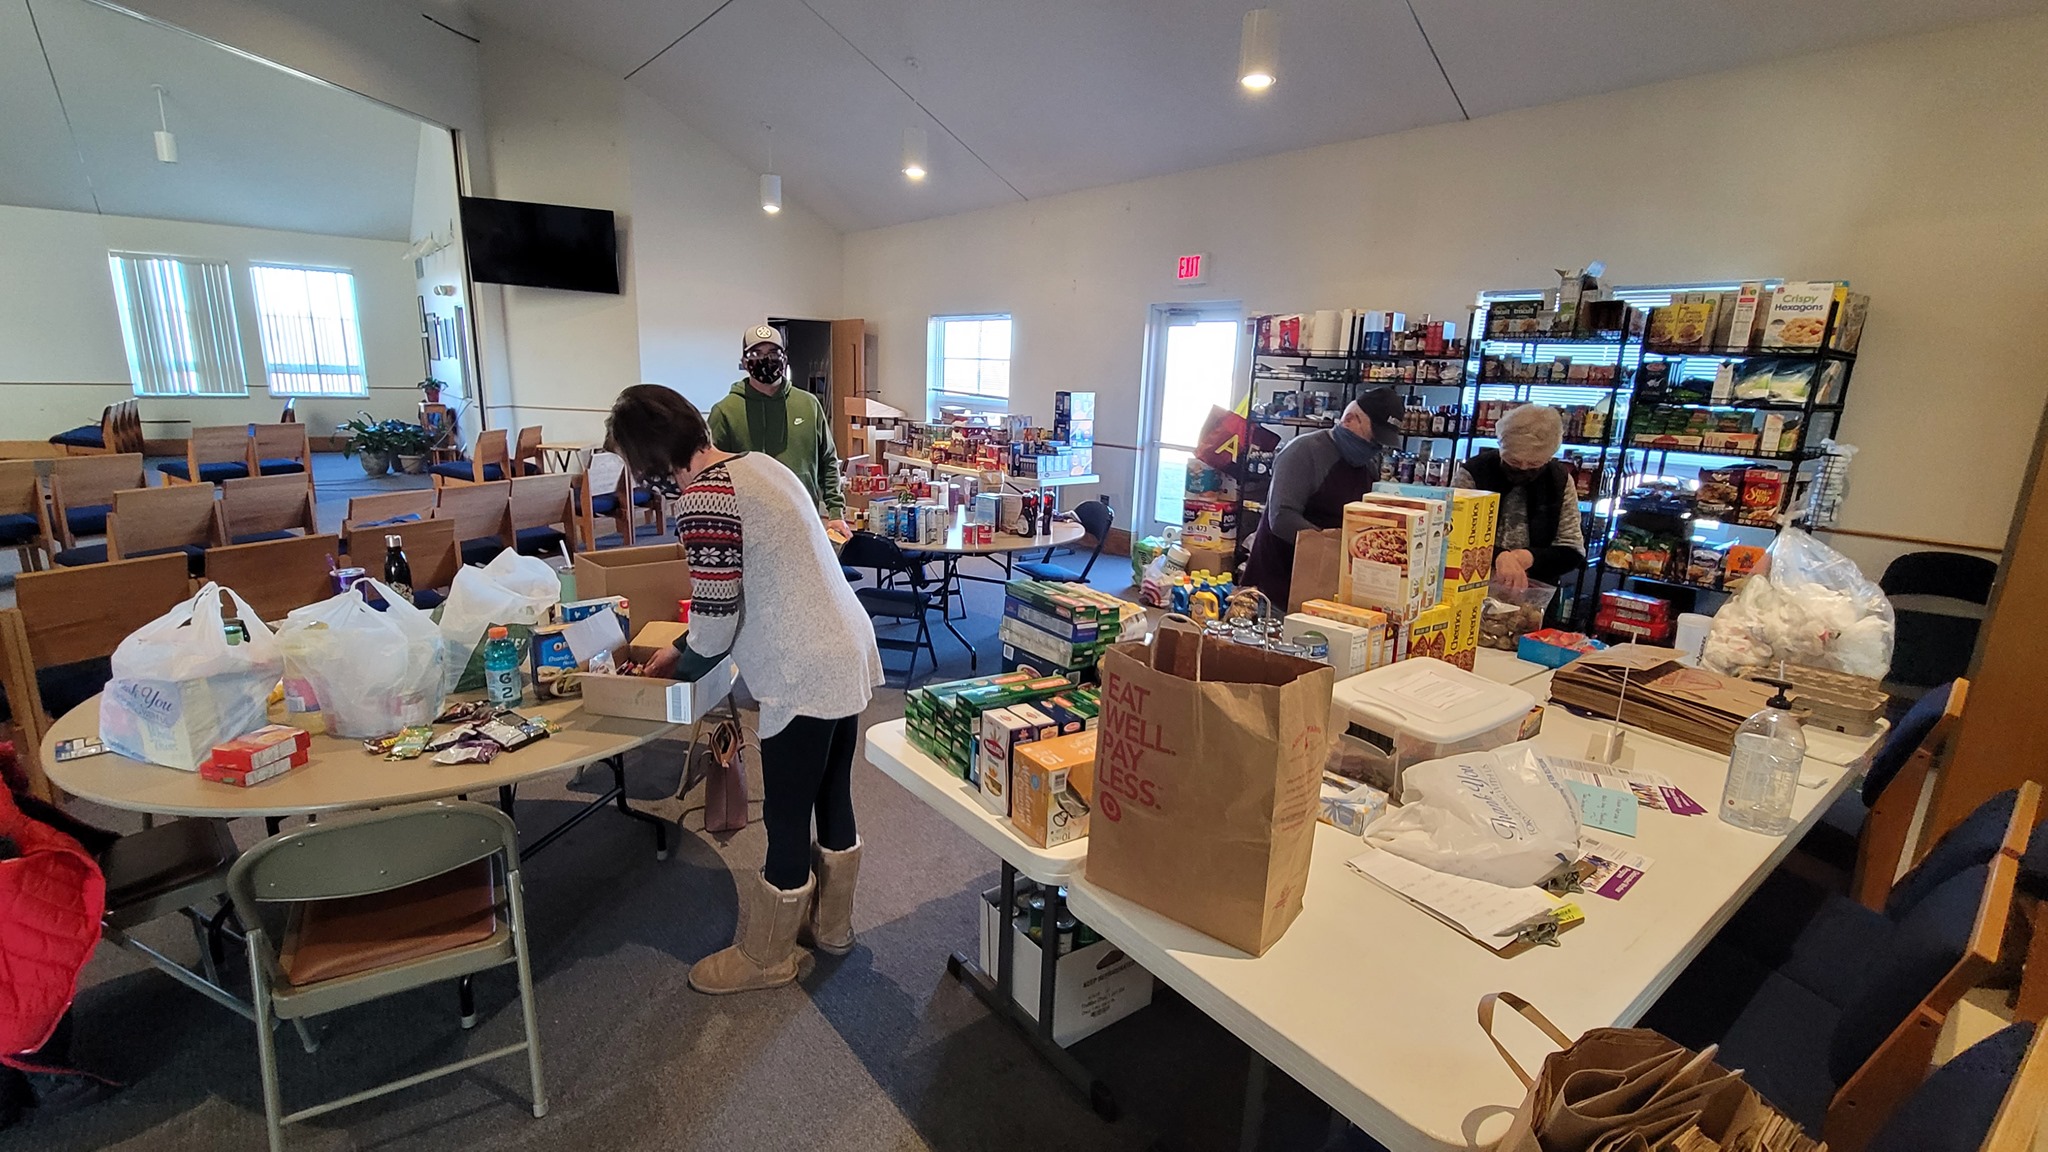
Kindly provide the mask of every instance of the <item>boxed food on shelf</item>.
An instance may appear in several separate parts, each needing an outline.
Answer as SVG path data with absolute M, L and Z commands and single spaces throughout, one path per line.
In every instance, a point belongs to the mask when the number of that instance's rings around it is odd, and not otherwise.
M 1759 309 L 1763 294 L 1762 282 L 1744 282 L 1733 296 L 1732 306 L 1726 311 L 1726 319 L 1717 334 L 1716 342 L 1718 347 L 1738 351 L 1749 349 L 1755 342 Z
M 1041 847 L 1052 847 L 1087 836 L 1089 812 L 1094 801 L 1093 775 L 1096 757 L 1096 731 L 1090 730 L 1026 744 L 1015 751 L 1011 784 L 1011 823 L 1026 840 Z
M 1767 551 L 1761 546 L 1735 544 L 1729 547 L 1723 559 L 1721 585 L 1724 590 L 1731 592 L 1739 590 L 1748 577 L 1758 571 L 1766 563 Z
M 1829 342 L 1831 349 L 1852 354 L 1856 352 L 1867 317 L 1869 302 L 1868 294 L 1849 292 L 1837 311 L 1833 334 Z
M 1626 635 L 1638 640 L 1661 643 L 1669 640 L 1675 630 L 1675 617 L 1670 601 L 1661 598 L 1617 590 L 1602 593 L 1594 624 L 1600 631 Z
M 1400 620 L 1409 620 L 1422 610 L 1427 579 L 1429 520 L 1426 511 L 1356 501 L 1344 506 L 1338 599 L 1345 604 L 1382 609 Z
M 1075 447 L 1091 447 L 1094 443 L 1096 392 L 1070 391 L 1055 391 L 1053 434 L 1055 440 L 1063 441 Z
M 1811 351 L 1820 348 L 1831 312 L 1838 300 L 1846 299 L 1846 285 L 1833 281 L 1787 281 L 1776 291 L 1764 322 L 1760 346 L 1766 350 Z
M 1433 659 L 1417 658 L 1379 668 L 1337 683 L 1332 691 L 1330 728 L 1336 735 L 1328 767 L 1339 775 L 1369 783 L 1386 792 L 1394 803 L 1401 800 L 1401 774 L 1408 766 L 1461 752 L 1487 750 L 1520 738 L 1524 719 L 1537 702 L 1529 693 L 1513 686 L 1500 684 Z
M 1741 509 L 1737 517 L 1745 522 L 1770 523 L 1775 516 L 1783 499 L 1785 474 L 1775 469 L 1764 467 L 1752 467 L 1744 470 L 1741 493 Z

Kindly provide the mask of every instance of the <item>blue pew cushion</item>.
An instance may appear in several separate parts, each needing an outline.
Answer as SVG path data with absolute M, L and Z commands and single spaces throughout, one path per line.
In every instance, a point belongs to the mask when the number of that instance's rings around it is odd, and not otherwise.
M 460 546 L 460 558 L 463 565 L 485 565 L 505 550 L 505 545 L 499 538 L 487 537 L 463 541 Z
M 1840 1009 L 1798 984 L 1774 973 L 1767 976 L 1723 1037 L 1717 1060 L 1723 1067 L 1744 1069 L 1744 1078 L 1765 1098 L 1810 1132 L 1819 1132 L 1839 1082 L 1829 1074 L 1830 1038 L 1839 1030 Z
M 97 424 L 76 427 L 48 438 L 50 443 L 63 446 L 89 448 L 105 448 L 101 426 Z
M 112 510 L 111 503 L 103 504 L 77 505 L 67 508 L 64 515 L 72 535 L 101 535 L 105 533 L 107 516 Z
M 449 461 L 432 465 L 430 469 L 431 474 L 462 480 L 473 480 L 475 476 L 474 465 L 468 461 Z M 483 467 L 483 476 L 485 481 L 492 482 L 503 479 L 503 470 L 498 464 L 488 464 Z
M 443 592 L 431 589 L 420 589 L 416 588 L 413 592 L 413 600 L 415 607 L 424 610 L 431 610 L 441 605 L 445 600 L 446 596 Z
M 264 458 L 259 461 L 259 473 L 266 476 L 273 475 L 303 473 L 306 469 L 304 463 L 292 458 Z
M 1934 1071 L 1891 1117 L 1867 1147 L 1867 1152 L 1976 1152 L 1989 1133 L 2035 1032 L 2033 1024 L 2018 1022 L 1978 1042 Z
M 1846 1011 L 1867 988 L 1878 960 L 1888 954 L 1900 929 L 1893 920 L 1837 893 L 1832 895 L 1791 941 L 1784 960 L 1773 966 L 1784 976 Z
M 199 468 L 199 481 L 205 483 L 219 483 L 225 480 L 247 478 L 248 470 L 246 464 L 239 462 L 214 462 L 201 464 Z M 172 460 L 158 465 L 159 471 L 176 477 L 182 480 L 191 480 L 188 463 L 184 461 Z
M 110 657 L 101 657 L 37 670 L 37 681 L 46 711 L 53 717 L 61 717 L 102 690 L 111 678 Z
M 1873 755 L 1862 788 L 1862 798 L 1866 806 L 1873 806 L 1912 755 L 1931 733 L 1947 707 L 1953 685 L 1951 681 L 1930 690 L 1912 705 Z
M 1830 1043 L 1828 1071 L 1838 1084 L 1847 1080 L 1954 966 L 1966 950 L 1990 871 L 1989 864 L 1980 864 L 1954 875 L 1927 894 L 1900 920 L 1883 955 L 1873 960 L 1860 992 L 1841 1009 L 1840 1022 Z
M 100 543 L 58 551 L 52 558 L 57 565 L 72 567 L 86 566 L 108 562 L 108 545 Z M 126 559 L 135 559 L 181 552 L 188 557 L 188 573 L 194 577 L 204 576 L 205 549 L 197 545 L 186 545 L 173 548 L 152 550 L 130 554 Z
M 1895 920 L 1903 919 L 1921 899 L 1962 871 L 1989 862 L 1998 853 L 2017 798 L 2017 790 L 2007 790 L 1986 800 L 1960 823 L 1943 835 L 1920 862 L 1896 882 L 1886 900 L 1885 913 Z
M 515 535 L 515 549 L 523 555 L 550 556 L 558 554 L 566 539 L 561 530 L 551 527 L 542 526 L 516 530 Z
M 0 514 L 0 545 L 21 545 L 36 539 L 39 529 L 37 517 L 30 513 Z

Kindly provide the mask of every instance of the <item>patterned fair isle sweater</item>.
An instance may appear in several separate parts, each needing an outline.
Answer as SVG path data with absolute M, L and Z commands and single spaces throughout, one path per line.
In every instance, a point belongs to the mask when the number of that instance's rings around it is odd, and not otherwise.
M 862 712 L 884 675 L 871 623 L 845 580 L 812 499 L 794 473 L 770 456 L 745 452 L 704 470 L 684 491 L 677 505 L 680 534 L 691 568 L 693 602 L 686 654 L 712 658 L 730 651 L 749 694 L 760 704 L 760 737 L 774 736 L 796 715 L 832 720 Z

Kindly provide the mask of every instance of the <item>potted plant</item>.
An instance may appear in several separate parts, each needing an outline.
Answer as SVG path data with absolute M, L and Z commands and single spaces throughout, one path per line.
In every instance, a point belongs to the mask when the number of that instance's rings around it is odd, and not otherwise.
M 442 382 L 432 378 L 428 378 L 418 383 L 417 387 L 421 390 L 425 402 L 429 404 L 436 404 L 440 403 L 441 392 L 445 386 Z
M 359 412 L 357 417 L 338 425 L 337 432 L 348 437 L 343 450 L 344 456 L 357 456 L 367 476 L 375 477 L 384 475 L 389 471 L 399 440 L 391 425 L 401 423 L 397 421 L 379 421 L 372 419 L 367 412 Z
M 399 470 L 407 474 L 417 475 L 426 474 L 432 446 L 432 439 L 422 425 L 403 421 L 393 420 L 386 422 L 392 435 L 394 458 Z

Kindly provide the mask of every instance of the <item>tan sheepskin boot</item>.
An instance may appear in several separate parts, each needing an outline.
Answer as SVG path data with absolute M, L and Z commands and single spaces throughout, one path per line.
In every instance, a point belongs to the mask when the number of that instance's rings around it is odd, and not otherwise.
M 688 976 L 690 986 L 706 994 L 726 994 L 777 987 L 796 980 L 804 954 L 796 945 L 796 936 L 810 908 L 818 882 L 812 877 L 798 890 L 779 890 L 756 872 L 742 885 L 738 924 L 734 944 L 695 963 Z
M 817 898 L 799 937 L 799 942 L 836 956 L 844 956 L 852 951 L 855 941 L 851 918 L 854 895 L 857 884 L 862 846 L 858 839 L 852 848 L 834 851 L 814 846 L 814 862 L 817 890 Z

